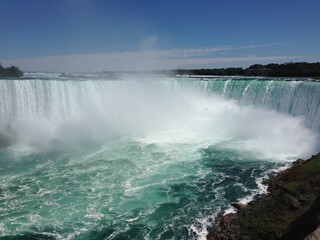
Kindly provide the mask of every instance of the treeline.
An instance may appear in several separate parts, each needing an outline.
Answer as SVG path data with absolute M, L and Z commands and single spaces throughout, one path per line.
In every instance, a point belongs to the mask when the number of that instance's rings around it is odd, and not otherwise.
M 215 75 L 219 76 L 228 75 L 243 75 L 244 73 L 244 69 L 242 68 L 222 68 L 218 69 L 195 69 L 191 70 L 181 69 L 175 70 L 175 73 L 178 75 Z
M 290 63 L 279 64 L 273 63 L 265 65 L 259 64 L 254 64 L 247 68 L 231 68 L 209 69 L 181 69 L 166 71 L 159 71 L 159 73 L 170 75 L 205 75 L 228 76 L 234 75 L 243 76 L 258 76 L 281 77 L 320 77 L 320 62 L 312 63 L 302 62 L 298 62 L 294 63 L 290 62 Z
M 0 78 L 13 77 L 19 77 L 23 76 L 23 72 L 17 67 L 16 66 L 6 67 L 7 68 L 3 67 L 0 63 Z
M 257 64 L 251 66 L 247 69 L 245 70 L 245 74 L 248 75 L 254 75 L 252 76 L 258 75 L 274 77 L 320 77 L 320 62 L 315 63 L 299 62 L 295 63 L 289 62 L 291 63 L 277 64 L 273 63 L 265 65 Z

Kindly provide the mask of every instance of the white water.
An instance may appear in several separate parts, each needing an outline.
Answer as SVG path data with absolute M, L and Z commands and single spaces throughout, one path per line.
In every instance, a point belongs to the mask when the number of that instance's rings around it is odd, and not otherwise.
M 0 115 L 2 131 L 14 138 L 17 145 L 27 145 L 39 148 L 43 150 L 53 148 L 70 148 L 97 144 L 127 136 L 143 138 L 150 142 L 188 142 L 208 144 L 223 140 L 237 139 L 238 144 L 235 148 L 261 153 L 269 158 L 273 157 L 283 159 L 302 157 L 307 157 L 317 150 L 317 134 L 306 128 L 303 117 L 295 117 L 265 109 L 252 106 L 241 106 L 236 101 L 224 99 L 216 95 L 208 96 L 182 87 L 177 89 L 170 81 L 154 81 L 148 80 L 99 81 L 19 80 L 13 81 L 9 80 L 0 82 Z
M 0 204 L 5 207 L 0 208 L 0 235 L 12 236 L 34 234 L 42 234 L 60 239 L 100 239 L 103 234 L 110 239 L 118 239 L 129 234 L 134 239 L 162 239 L 205 238 L 215 212 L 228 206 L 231 201 L 241 200 L 246 201 L 255 194 L 265 191 L 261 184 L 262 178 L 267 176 L 273 169 L 284 165 L 283 161 L 290 161 L 299 157 L 306 158 L 318 150 L 318 133 L 307 127 L 308 120 L 311 126 L 317 126 L 316 120 L 302 116 L 293 116 L 275 111 L 260 105 L 242 104 L 242 99 L 252 95 L 254 83 L 246 83 L 238 89 L 240 101 L 227 99 L 230 93 L 237 93 L 234 80 L 223 81 L 221 96 L 210 93 L 208 83 L 198 82 L 195 88 L 188 80 L 183 84 L 181 80 L 164 78 L 160 79 L 147 78 L 139 79 L 126 76 L 123 80 L 102 81 L 96 80 L 78 81 L 74 80 L 60 81 L 57 75 L 40 74 L 29 79 L 0 81 L 0 137 L 7 136 L 12 142 L 11 146 L 0 150 L 0 181 Z M 274 89 L 270 80 L 261 98 L 252 98 L 268 102 Z M 306 116 L 318 111 L 313 104 Z M 278 96 L 284 106 L 286 98 Z M 302 109 L 296 104 L 296 109 Z

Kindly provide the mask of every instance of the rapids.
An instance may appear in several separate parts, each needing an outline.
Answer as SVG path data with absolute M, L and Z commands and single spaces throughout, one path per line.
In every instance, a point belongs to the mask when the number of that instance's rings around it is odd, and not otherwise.
M 113 79 L 100 79 L 92 74 L 82 78 L 60 78 L 58 74 L 40 73 L 28 73 L 24 79 L 8 79 L 0 81 L 0 138 L 7 138 L 9 143 L 0 149 L 0 236 L 37 239 L 199 239 L 204 238 L 217 212 L 221 209 L 226 209 L 231 202 L 246 199 L 265 191 L 261 180 L 297 158 L 305 158 L 319 151 L 320 105 L 320 84 L 302 79 L 293 80 L 252 78 L 246 79 L 235 77 L 210 78 L 147 76 L 124 75 Z

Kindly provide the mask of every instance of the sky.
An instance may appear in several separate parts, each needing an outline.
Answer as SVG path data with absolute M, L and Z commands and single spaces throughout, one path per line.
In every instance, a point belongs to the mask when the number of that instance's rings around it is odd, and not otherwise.
M 255 63 L 312 62 L 320 61 L 320 0 L 314 0 L 192 0 L 0 0 L 0 63 L 4 66 L 15 65 L 26 71 L 78 72 L 112 70 L 150 70 L 188 68 L 246 67 Z

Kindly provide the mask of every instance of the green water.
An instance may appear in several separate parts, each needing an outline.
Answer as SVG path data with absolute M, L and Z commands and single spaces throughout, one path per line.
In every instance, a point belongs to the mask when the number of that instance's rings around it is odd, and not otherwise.
M 17 155 L 9 150 L 1 150 L 1 171 L 0 200 L 1 236 L 21 236 L 21 240 L 29 237 L 33 239 L 187 239 L 199 236 L 192 231 L 195 227 L 198 232 L 204 231 L 206 221 L 219 210 L 227 208 L 229 203 L 258 192 L 256 180 L 266 175 L 266 171 L 282 166 L 248 153 L 240 152 L 227 148 L 230 143 L 222 143 L 204 148 L 190 144 L 161 144 L 144 142 L 137 139 L 122 139 L 89 152 L 79 154 L 43 153 L 35 153 L 24 155 Z
M 229 209 L 230 202 L 250 200 L 254 195 L 266 192 L 262 179 L 274 174 L 279 168 L 285 166 L 298 157 L 308 157 L 319 149 L 317 132 L 318 124 L 316 102 L 318 88 L 308 88 L 310 84 L 268 81 L 220 80 L 204 81 L 188 79 L 162 79 L 143 81 L 132 79 L 101 81 L 94 80 L 80 81 L 60 81 L 56 75 L 42 74 L 23 80 L 5 80 L 0 82 L 0 133 L 13 139 L 9 146 L 0 148 L 0 239 L 203 239 L 211 228 L 218 211 Z M 300 98 L 293 101 L 279 93 L 293 88 Z M 303 109 L 305 118 L 298 116 Z M 283 106 L 290 106 L 291 112 Z

